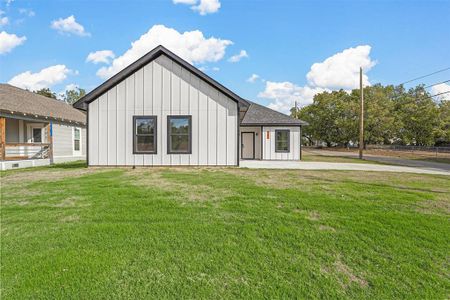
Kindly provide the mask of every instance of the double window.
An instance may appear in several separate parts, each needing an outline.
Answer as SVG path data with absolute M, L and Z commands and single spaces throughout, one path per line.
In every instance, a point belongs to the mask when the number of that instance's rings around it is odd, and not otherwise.
M 133 116 L 134 130 L 134 135 L 133 152 L 136 154 L 155 154 L 157 149 L 156 144 L 157 116 Z
M 192 120 L 191 116 L 167 116 L 167 154 L 191 154 L 192 124 Z M 133 116 L 134 130 L 134 137 L 133 152 L 136 154 L 157 154 L 157 116 Z
M 288 130 L 275 130 L 275 152 L 286 152 L 284 153 L 290 152 L 290 131 Z
M 191 152 L 192 123 L 192 119 L 191 116 L 167 116 L 167 142 L 168 154 L 190 154 Z

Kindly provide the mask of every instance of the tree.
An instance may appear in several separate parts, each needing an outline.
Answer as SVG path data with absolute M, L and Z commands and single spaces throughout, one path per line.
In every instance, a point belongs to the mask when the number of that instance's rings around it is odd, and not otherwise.
M 34 93 L 47 97 L 55 99 L 57 99 L 56 94 L 53 92 L 48 88 L 42 88 L 42 89 L 35 91 L 34 92 Z
M 65 94 L 62 97 L 65 102 L 72 105 L 74 103 L 86 94 L 85 90 L 77 87 L 76 89 L 70 90 L 66 90 Z
M 439 125 L 439 110 L 437 105 L 430 96 L 428 92 L 425 90 L 423 84 L 414 88 L 409 89 L 408 92 L 404 93 L 399 97 L 394 99 L 395 109 L 397 111 L 398 121 L 402 123 L 398 135 L 398 136 L 403 144 L 410 144 L 424 146 L 434 145 L 435 141 L 434 134 Z

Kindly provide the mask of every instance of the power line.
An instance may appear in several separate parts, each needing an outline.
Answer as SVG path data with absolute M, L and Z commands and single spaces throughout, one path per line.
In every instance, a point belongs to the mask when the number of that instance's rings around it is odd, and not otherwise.
M 446 91 L 446 92 L 439 93 L 434 95 L 429 96 L 423 99 L 431 98 L 437 96 L 439 96 L 445 94 L 450 93 L 450 91 Z
M 425 89 L 438 85 L 445 83 L 450 82 L 450 80 L 446 80 L 446 81 L 441 82 L 429 85 L 424 87 L 424 89 Z
M 415 81 L 419 79 L 421 79 L 435 74 L 449 70 L 450 70 L 450 67 L 447 67 L 447 68 L 433 72 L 433 73 L 428 74 L 415 78 L 412 79 L 399 84 L 400 85 L 402 85 L 410 82 Z

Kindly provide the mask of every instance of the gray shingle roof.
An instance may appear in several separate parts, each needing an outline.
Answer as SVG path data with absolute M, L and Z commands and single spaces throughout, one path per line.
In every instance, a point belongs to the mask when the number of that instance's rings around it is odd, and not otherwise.
M 6 84 L 0 84 L 0 111 L 7 113 L 23 113 L 34 116 L 51 118 L 59 120 L 77 122 L 82 124 L 86 124 L 86 114 L 74 108 L 70 105 L 62 101 L 39 95 L 35 93 L 28 91 Z
M 297 119 L 291 117 L 271 109 L 253 102 L 246 100 L 250 105 L 242 120 L 241 125 L 281 125 L 281 126 L 285 125 L 294 126 L 307 125 L 308 123 L 304 121 Z

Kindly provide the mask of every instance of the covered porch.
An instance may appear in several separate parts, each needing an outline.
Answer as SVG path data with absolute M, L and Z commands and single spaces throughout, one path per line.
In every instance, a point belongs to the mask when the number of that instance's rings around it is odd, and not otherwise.
M 49 159 L 51 158 L 52 150 L 50 122 L 41 120 L 29 120 L 25 118 L 0 116 L 0 162 L 11 162 L 15 161 Z

